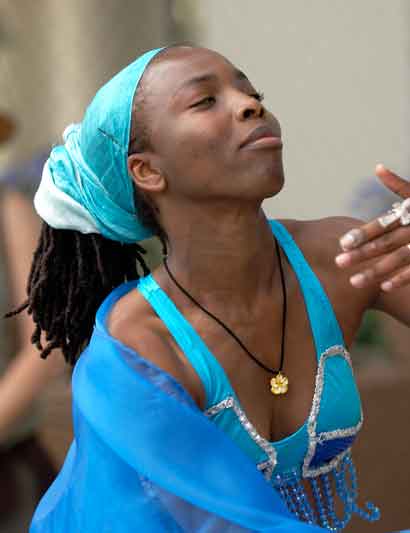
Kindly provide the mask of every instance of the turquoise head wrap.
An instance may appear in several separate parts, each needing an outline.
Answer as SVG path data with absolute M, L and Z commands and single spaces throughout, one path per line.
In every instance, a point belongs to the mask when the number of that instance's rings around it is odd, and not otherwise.
M 134 200 L 132 180 L 128 173 L 127 164 L 133 98 L 139 82 L 148 64 L 164 48 L 159 48 L 147 52 L 121 71 L 99 90 L 86 111 L 82 123 L 69 126 L 63 133 L 65 144 L 54 147 L 44 168 L 42 180 L 35 198 L 35 207 L 40 216 L 53 228 L 73 229 L 86 233 L 99 233 L 110 239 L 126 243 L 132 243 L 152 236 L 151 232 L 141 224 L 137 215 Z

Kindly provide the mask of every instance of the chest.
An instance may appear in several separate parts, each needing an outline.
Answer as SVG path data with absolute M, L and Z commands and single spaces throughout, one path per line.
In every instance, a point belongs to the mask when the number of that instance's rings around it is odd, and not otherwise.
M 284 347 L 282 372 L 289 378 L 289 391 L 284 395 L 278 396 L 271 394 L 270 381 L 272 374 L 257 364 L 224 328 L 200 311 L 193 310 L 187 318 L 223 371 L 248 417 L 260 435 L 269 440 L 277 440 L 292 434 L 304 423 L 310 412 L 314 393 L 317 368 L 317 355 L 312 333 L 312 328 L 306 309 L 303 296 L 293 275 L 289 272 L 286 325 L 284 329 Z M 272 295 L 260 304 L 259 312 L 252 316 L 244 316 L 226 323 L 257 360 L 273 370 L 278 370 L 281 363 L 283 309 L 280 295 Z M 201 408 L 205 407 L 206 400 L 200 376 L 195 372 L 187 355 L 174 344 L 174 349 L 178 351 L 181 359 L 185 361 L 187 368 L 201 393 Z M 214 379 L 221 379 L 220 375 L 216 375 Z
M 361 312 L 358 306 L 337 305 L 345 300 L 342 286 L 325 277 L 321 277 L 320 281 L 326 292 L 316 287 L 307 298 L 306 293 L 310 288 L 302 287 L 291 266 L 287 262 L 285 266 L 287 301 L 286 323 L 283 329 L 283 300 L 279 284 L 259 302 L 253 313 L 247 314 L 235 308 L 235 304 L 227 300 L 226 307 L 214 312 L 236 335 L 254 357 L 253 359 L 224 328 L 198 308 L 183 309 L 183 314 L 201 340 L 206 350 L 205 358 L 217 360 L 216 366 L 212 365 L 208 373 L 215 374 L 211 379 L 220 380 L 223 373 L 237 397 L 248 418 L 260 435 L 270 441 L 277 441 L 295 433 L 306 421 L 312 408 L 318 370 L 318 351 L 312 330 L 317 330 L 321 322 L 326 322 L 335 310 L 337 315 L 332 319 L 340 325 L 344 338 L 350 341 L 360 324 Z M 203 410 L 211 406 L 207 400 L 203 377 L 193 366 L 190 354 L 184 353 L 168 332 L 164 330 L 190 376 L 200 406 Z M 284 346 L 282 372 L 289 379 L 289 388 L 286 394 L 278 396 L 271 393 L 270 380 L 273 374 L 261 367 L 255 359 L 273 371 L 279 370 L 281 363 L 281 351 L 282 341 Z M 323 302 L 327 299 L 327 307 Z M 331 308 L 335 301 L 336 307 Z

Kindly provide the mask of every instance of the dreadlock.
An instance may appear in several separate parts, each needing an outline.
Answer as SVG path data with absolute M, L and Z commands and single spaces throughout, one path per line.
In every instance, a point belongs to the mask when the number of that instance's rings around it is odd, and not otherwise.
M 13 316 L 25 310 L 32 316 L 35 326 L 31 341 L 41 351 L 40 356 L 45 359 L 53 349 L 60 348 L 67 363 L 73 366 L 82 350 L 90 339 L 96 312 L 103 299 L 117 286 L 125 281 L 139 278 L 138 265 L 144 276 L 150 272 L 143 258 L 146 251 L 140 244 L 124 244 L 110 240 L 98 234 L 83 234 L 73 230 L 53 229 L 44 221 L 37 247 L 35 251 L 27 286 L 27 300 L 19 307 L 5 316 Z M 149 132 L 145 115 L 145 97 L 143 88 L 139 88 L 134 97 L 129 148 L 129 154 L 144 151 L 150 145 Z M 167 236 L 158 222 L 158 210 L 149 197 L 134 188 L 134 197 L 139 219 L 162 243 L 165 255 Z M 165 50 L 153 59 L 150 66 L 159 60 Z
M 102 301 L 114 287 L 128 280 L 138 278 L 137 260 L 141 267 L 144 275 L 148 274 L 149 270 L 142 256 L 146 251 L 137 244 L 126 245 L 109 240 L 97 234 L 84 235 L 77 231 L 54 229 L 43 223 L 38 245 L 34 255 L 27 286 L 28 299 L 19 307 L 5 316 L 12 316 L 26 309 L 32 315 L 35 326 L 31 341 L 41 352 L 41 357 L 46 358 L 53 349 L 60 348 L 67 362 L 73 366 L 81 351 L 90 338 L 96 311 Z M 41 333 L 45 331 L 45 340 L 41 339 Z

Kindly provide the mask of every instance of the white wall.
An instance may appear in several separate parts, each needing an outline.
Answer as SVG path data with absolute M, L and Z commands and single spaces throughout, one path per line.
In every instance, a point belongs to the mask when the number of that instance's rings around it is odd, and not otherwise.
M 384 162 L 410 178 L 410 48 L 409 41 L 410 19 L 410 3 L 406 0 L 312 0 L 308 2 L 301 0 L 207 0 L 198 3 L 197 15 L 202 29 L 198 39 L 201 44 L 218 50 L 247 72 L 257 88 L 265 93 L 266 104 L 279 118 L 283 127 L 285 146 L 284 156 L 287 179 L 285 189 L 277 198 L 267 201 L 266 206 L 271 215 L 278 217 L 310 218 L 347 213 L 354 188 L 372 174 L 376 162 Z

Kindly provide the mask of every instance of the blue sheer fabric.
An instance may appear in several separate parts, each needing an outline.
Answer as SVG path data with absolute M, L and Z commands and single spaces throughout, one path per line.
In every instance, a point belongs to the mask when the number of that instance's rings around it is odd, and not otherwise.
M 115 289 L 100 308 L 91 342 L 78 361 L 73 374 L 73 406 L 74 438 L 61 472 L 41 501 L 32 520 L 30 533 L 70 533 L 177 532 L 202 533 L 258 531 L 284 533 L 315 532 L 323 529 L 297 521 L 286 508 L 280 496 L 257 469 L 252 461 L 214 424 L 206 418 L 183 388 L 171 377 L 110 336 L 105 325 L 106 316 L 113 303 L 137 284 L 132 282 Z

